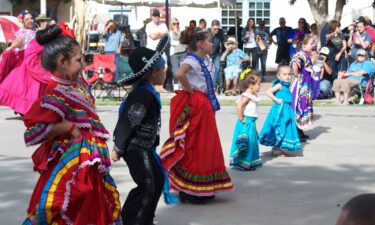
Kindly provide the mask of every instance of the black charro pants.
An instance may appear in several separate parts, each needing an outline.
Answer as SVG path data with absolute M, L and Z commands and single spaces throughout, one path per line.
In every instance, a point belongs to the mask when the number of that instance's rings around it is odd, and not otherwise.
M 124 225 L 152 225 L 157 205 L 163 189 L 164 181 L 163 173 L 160 167 L 157 163 L 154 157 L 151 149 L 129 148 L 128 149 L 123 157 L 127 164 L 131 175 L 134 181 L 137 185 L 137 187 L 131 190 L 122 208 L 122 217 Z

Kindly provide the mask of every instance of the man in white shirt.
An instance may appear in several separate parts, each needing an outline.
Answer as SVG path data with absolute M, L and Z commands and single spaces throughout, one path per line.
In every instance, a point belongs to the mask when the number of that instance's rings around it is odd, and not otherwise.
M 155 50 L 161 38 L 164 34 L 168 33 L 168 29 L 166 25 L 166 24 L 160 22 L 160 11 L 156 9 L 152 12 L 152 21 L 147 24 L 146 27 L 147 41 L 147 45 L 146 47 L 150 49 Z M 169 92 L 162 86 L 158 86 L 157 84 L 156 89 L 157 91 L 162 93 L 165 92 Z M 165 53 L 162 56 L 167 63 L 167 57 Z M 165 68 L 165 72 L 167 72 L 167 65 Z M 165 82 L 167 82 L 167 78 Z
M 155 50 L 158 43 L 161 37 L 168 32 L 168 30 L 167 26 L 163 23 L 160 22 L 160 11 L 156 9 L 155 9 L 152 14 L 152 21 L 146 25 L 147 43 L 147 48 L 154 50 Z

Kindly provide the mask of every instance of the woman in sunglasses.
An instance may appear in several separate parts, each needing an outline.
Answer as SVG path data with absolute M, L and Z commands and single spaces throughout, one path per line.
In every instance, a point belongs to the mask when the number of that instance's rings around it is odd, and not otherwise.
M 180 61 L 186 56 L 186 45 L 182 44 L 181 45 L 180 39 L 181 35 L 180 24 L 178 19 L 173 17 L 172 19 L 171 17 L 171 22 L 169 28 L 169 34 L 171 42 L 170 55 L 172 70 L 174 77 L 175 75 L 177 70 L 179 66 Z
M 290 52 L 291 58 L 297 51 L 297 50 L 301 49 L 302 43 L 302 42 L 304 39 L 305 35 L 311 33 L 311 32 L 305 18 L 300 18 L 298 22 L 298 28 L 295 29 L 290 32 L 288 36 L 288 43 L 290 43 Z

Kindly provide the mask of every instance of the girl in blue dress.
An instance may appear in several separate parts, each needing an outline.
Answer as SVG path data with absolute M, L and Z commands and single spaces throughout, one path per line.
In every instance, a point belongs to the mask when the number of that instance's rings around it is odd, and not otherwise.
M 269 112 L 259 136 L 261 144 L 267 146 L 273 146 L 272 153 L 277 156 L 283 154 L 287 156 L 302 156 L 302 147 L 298 135 L 293 108 L 291 107 L 292 97 L 290 89 L 289 90 L 290 82 L 291 70 L 288 64 L 280 64 L 277 73 L 277 78 L 273 83 L 272 87 L 267 91 L 267 95 L 275 102 Z
M 254 73 L 249 73 L 249 71 L 244 71 L 240 77 L 240 85 L 245 88 L 241 90 L 245 90 L 242 94 L 241 98 L 238 103 L 236 108 L 237 114 L 239 118 L 236 124 L 231 146 L 230 159 L 230 166 L 240 170 L 254 170 L 262 165 L 261 158 L 259 152 L 259 140 L 255 122 L 258 116 L 258 107 L 257 105 L 260 99 L 257 95 L 260 89 L 260 77 Z

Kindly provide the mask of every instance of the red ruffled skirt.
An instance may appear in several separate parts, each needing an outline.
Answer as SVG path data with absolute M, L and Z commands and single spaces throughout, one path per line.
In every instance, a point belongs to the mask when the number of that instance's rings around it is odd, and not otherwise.
M 201 196 L 210 196 L 215 194 L 216 192 L 233 190 L 233 184 L 224 164 L 224 159 L 214 113 L 206 94 L 196 90 L 192 95 L 184 91 L 178 91 L 176 96 L 171 101 L 170 137 L 163 146 L 163 148 L 160 154 L 163 165 L 167 171 L 170 181 L 172 189 L 178 190 L 192 195 Z
M 119 195 L 114 182 L 108 171 L 110 167 L 109 157 L 106 143 L 99 138 L 93 137 L 81 137 L 67 148 L 66 141 L 63 141 L 59 144 L 55 142 L 52 146 L 43 145 L 34 153 L 33 158 L 35 165 L 34 169 L 42 169 L 40 177 L 34 189 L 29 205 L 27 218 L 23 224 L 55 224 L 59 225 L 72 224 L 94 224 L 98 225 L 121 224 Z M 50 160 L 45 168 L 45 160 Z

